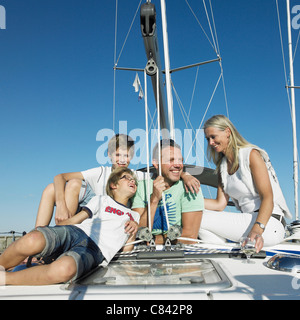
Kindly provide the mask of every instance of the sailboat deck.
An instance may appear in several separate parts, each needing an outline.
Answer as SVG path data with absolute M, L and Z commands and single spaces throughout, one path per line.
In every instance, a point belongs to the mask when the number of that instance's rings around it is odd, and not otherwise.
M 300 282 L 298 276 L 290 272 L 274 270 L 266 266 L 271 256 L 253 258 L 253 264 L 248 264 L 237 254 L 224 251 L 209 253 L 166 252 L 159 250 L 159 251 L 130 256 L 119 257 L 105 267 L 100 266 L 89 274 L 74 283 L 48 286 L 9 286 L 0 288 L 0 299 L 38 299 L 99 300 L 149 300 L 156 299 L 167 300 L 171 299 L 192 300 L 245 299 L 250 300 L 283 300 L 300 299 Z M 298 249 L 299 244 L 288 244 L 292 248 Z

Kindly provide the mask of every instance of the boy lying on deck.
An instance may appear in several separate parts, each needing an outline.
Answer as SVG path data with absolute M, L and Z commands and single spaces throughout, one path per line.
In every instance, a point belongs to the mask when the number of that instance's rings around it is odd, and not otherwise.
M 139 221 L 139 213 L 130 210 L 127 206 L 128 200 L 135 194 L 137 187 L 136 179 L 129 168 L 117 168 L 109 177 L 106 189 L 108 196 L 94 196 L 82 211 L 65 222 L 69 225 L 50 227 L 39 227 L 12 244 L 7 249 L 0 257 L 0 266 L 6 270 L 18 265 L 28 256 L 42 257 L 55 260 L 47 265 L 41 265 L 15 272 L 5 272 L 0 270 L 0 278 L 5 278 L 5 285 L 47 285 L 65 282 L 73 281 L 91 270 L 101 263 L 109 263 L 116 253 L 127 243 L 134 241 Z M 123 248 L 127 251 L 132 250 L 133 246 Z

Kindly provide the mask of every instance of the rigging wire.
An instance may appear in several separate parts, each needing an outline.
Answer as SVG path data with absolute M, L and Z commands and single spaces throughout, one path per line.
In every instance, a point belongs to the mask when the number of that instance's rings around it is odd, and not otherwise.
M 141 4 L 142 0 L 140 0 L 139 4 L 137 8 L 131 23 L 128 31 L 123 44 L 120 51 L 118 58 L 116 62 L 116 66 L 117 65 L 120 59 L 124 49 L 130 33 L 134 23 L 137 15 L 139 11 Z
M 160 134 L 161 130 L 160 123 L 160 106 L 159 91 L 159 87 L 157 84 L 157 121 L 158 133 L 157 137 L 158 141 L 158 153 L 159 171 L 159 175 L 162 176 L 162 160 L 161 153 Z M 167 230 L 169 230 L 170 226 L 168 217 L 168 213 L 166 203 L 165 194 L 166 193 L 162 192 L 162 198 L 165 216 L 167 224 Z M 159 70 L 158 70 L 156 75 L 157 79 L 157 83 L 159 83 Z
M 230 119 L 229 110 L 228 102 L 227 97 L 226 87 L 225 82 L 223 68 L 223 66 L 220 60 L 220 64 L 222 79 L 223 90 L 225 102 L 226 112 L 227 118 Z
M 207 113 L 210 107 L 210 106 L 215 94 L 218 87 L 221 79 L 222 77 L 222 73 L 221 73 L 218 80 L 213 92 L 213 93 L 209 102 L 207 106 L 206 110 L 200 123 L 199 128 L 201 128 Z
M 214 51 L 218 54 L 215 47 L 209 38 L 207 34 L 204 29 L 195 13 L 192 8 L 188 1 L 189 0 L 185 0 L 185 1 L 189 8 L 191 12 L 195 18 L 197 22 L 202 30 L 208 41 L 212 47 Z
M 222 76 L 222 81 L 224 97 L 225 100 L 226 112 L 227 117 L 230 118 L 229 114 L 229 110 L 227 96 L 226 88 L 225 83 L 223 67 L 222 61 L 221 59 L 219 63 L 220 65 Z M 211 0 L 209 0 L 211 16 L 214 30 L 214 32 L 216 39 L 216 47 L 218 54 L 219 57 L 221 57 L 220 49 L 219 44 L 217 31 L 215 22 L 213 10 Z
M 189 124 L 191 128 L 194 135 L 196 136 L 196 131 L 192 125 L 190 120 L 183 105 L 183 104 L 173 83 L 172 84 L 173 91 L 175 95 L 175 97 L 176 99 L 184 121 L 187 129 Z M 188 158 L 191 151 L 191 148 L 193 148 L 195 143 L 195 140 L 194 140 L 188 154 L 186 158 Z M 198 140 L 198 143 L 204 155 L 206 156 L 201 145 Z M 208 163 L 209 168 L 210 166 L 209 161 Z M 206 158 L 207 161 L 209 160 Z
M 215 35 L 216 41 L 215 43 L 218 56 L 219 57 L 221 57 L 219 44 L 217 31 L 215 22 L 213 10 L 211 2 L 211 0 L 209 0 L 211 16 L 214 30 L 214 33 L 211 31 L 213 37 L 213 33 Z M 229 119 L 229 110 L 227 96 L 226 88 L 225 84 L 224 73 L 223 68 L 222 61 L 221 59 L 219 63 L 220 65 L 222 77 L 222 82 L 224 95 L 226 110 L 226 114 Z M 207 18 L 209 19 L 209 17 L 207 14 Z
M 278 21 L 278 25 L 280 37 L 281 47 L 282 58 L 283 64 L 286 87 L 286 90 L 288 101 L 290 113 L 291 119 L 292 117 L 292 112 L 291 99 L 289 89 L 289 82 L 287 74 L 286 60 L 284 50 L 283 40 L 281 23 L 280 18 L 280 11 L 278 3 L 278 0 L 276 0 L 277 17 Z M 296 48 L 294 52 L 293 61 L 294 61 L 295 56 L 297 49 L 297 46 Z M 299 151 L 298 154 L 298 168 L 300 168 L 299 157 Z M 298 46 L 299 39 L 300 35 L 300 30 L 299 33 L 297 41 L 297 45 Z
M 190 10 L 201 28 L 209 42 L 213 48 L 218 57 L 220 58 L 220 49 L 218 40 L 218 36 L 215 22 L 213 10 L 211 2 L 211 0 L 209 0 L 210 10 L 212 22 L 211 24 L 210 19 L 205 1 L 206 0 L 203 0 L 203 4 L 211 35 L 212 41 L 212 43 L 210 40 L 208 36 L 196 15 L 188 1 L 189 0 L 185 0 Z M 229 111 L 228 102 L 225 83 L 223 68 L 222 62 L 220 59 L 220 65 L 222 77 L 222 82 L 224 95 L 226 110 L 227 117 L 229 118 Z M 213 29 L 212 27 L 213 24 Z
M 142 0 L 140 0 L 139 4 L 136 11 L 131 23 L 128 31 L 123 44 L 120 51 L 118 58 L 117 57 L 117 48 L 118 18 L 118 0 L 116 0 L 115 22 L 115 30 L 114 51 L 114 65 L 113 94 L 113 132 L 115 129 L 115 124 L 116 104 L 116 68 L 120 59 L 126 44 L 128 38 L 137 15 L 140 7 L 141 5 Z
M 214 16 L 213 10 L 211 2 L 211 0 L 209 0 L 210 8 L 210 9 L 212 20 L 214 31 L 214 32 L 216 39 L 216 47 L 218 55 L 220 56 L 220 50 L 219 45 L 217 32 Z
M 146 134 L 146 143 L 147 163 L 147 189 L 146 187 L 148 210 L 148 226 L 151 233 L 152 231 L 151 215 L 150 196 L 150 166 L 149 161 L 150 163 L 149 146 L 149 140 L 148 121 L 148 98 L 147 79 L 147 74 L 145 69 L 144 72 L 144 87 L 145 95 L 144 93 L 145 107 L 145 114 Z
M 280 12 L 278 4 L 278 0 L 276 0 L 277 13 L 278 23 L 280 38 L 281 44 L 281 48 L 283 64 L 285 79 L 286 87 L 288 87 L 288 79 L 287 75 L 286 60 L 284 51 L 283 40 L 281 24 L 280 19 Z M 288 100 L 289 102 L 290 112 L 291 114 L 291 104 L 289 92 L 288 88 L 286 88 L 287 90 Z
M 220 51 L 217 32 L 211 0 L 209 2 L 212 23 L 210 20 L 210 18 L 205 1 L 203 0 L 203 4 L 211 35 L 212 41 L 210 40 L 208 36 L 191 6 L 188 0 L 185 1 L 197 22 L 217 55 L 220 59 Z M 223 67 L 221 59 L 219 63 L 221 72 L 216 85 L 213 92 L 202 119 L 198 129 L 201 129 L 203 123 L 207 113 L 210 107 L 221 79 L 222 79 L 223 90 L 227 117 L 229 118 L 229 110 L 226 90 L 224 74 Z M 188 113 L 186 112 L 184 107 L 173 84 L 172 85 L 181 113 L 187 128 L 189 122 L 195 134 L 195 130 L 190 122 L 190 117 L 192 105 L 194 97 L 195 90 L 198 77 L 198 68 L 194 84 L 194 88 L 191 101 L 190 106 Z M 194 140 L 188 153 L 188 157 L 194 147 L 195 150 L 195 142 L 197 139 L 196 133 Z M 210 168 L 210 164 L 201 146 L 202 151 L 205 156 L 207 163 Z M 187 118 L 183 117 L 185 112 L 186 117 Z M 208 189 L 210 194 L 211 194 L 210 188 Z
M 212 29 L 209 16 L 208 13 L 205 2 L 205 0 L 203 0 L 203 5 L 205 10 L 206 16 L 210 31 L 212 39 L 214 45 L 214 49 L 217 55 L 219 56 L 218 49 Z
M 203 123 L 207 113 L 211 105 L 213 99 L 222 77 L 222 72 L 219 77 L 215 87 L 213 91 L 212 95 L 209 101 L 204 114 L 201 121 L 198 129 L 201 129 Z M 180 101 L 179 106 L 183 116 L 183 112 L 185 113 L 186 117 L 186 127 L 189 122 L 194 133 L 195 133 L 195 129 L 193 128 L 191 123 L 188 117 L 183 105 L 175 88 L 173 82 L 172 84 L 174 93 L 178 102 Z M 195 137 L 193 142 L 192 144 L 193 146 L 195 142 L 197 137 Z M 191 149 L 188 155 L 188 157 L 191 151 Z M 183 117 L 184 119 L 184 116 Z M 184 120 L 185 122 L 185 119 Z
M 186 3 L 202 30 L 218 57 L 220 58 L 220 51 L 219 47 L 218 38 L 211 1 L 209 1 L 210 5 L 210 10 L 212 18 L 212 22 L 210 22 L 210 19 L 206 4 L 205 5 L 205 0 L 203 0 L 203 4 L 211 35 L 212 40 L 211 42 L 209 38 L 203 27 L 200 22 L 195 12 L 192 8 L 188 0 L 185 0 Z M 188 128 L 187 122 L 191 124 L 191 128 L 194 128 L 190 122 L 190 116 L 196 88 L 197 81 L 198 77 L 199 67 L 198 67 L 193 89 L 192 96 L 188 113 L 185 110 L 183 105 L 179 98 L 174 86 L 174 83 L 172 83 L 172 87 L 178 102 L 181 113 L 186 125 L 186 128 Z M 226 91 L 224 75 L 223 68 L 221 60 L 220 62 L 221 76 L 222 80 L 226 110 L 227 115 L 229 119 L 229 111 Z M 200 129 L 202 124 L 210 105 L 219 83 L 220 81 L 220 77 L 217 84 L 205 113 L 200 125 L 199 128 Z M 189 154 L 194 147 L 194 142 L 190 149 Z M 186 121 L 183 113 L 184 112 L 186 116 Z M 196 131 L 193 129 L 194 133 Z
M 114 66 L 116 66 L 116 57 L 117 51 L 116 53 L 117 47 L 117 34 L 118 16 L 118 0 L 116 0 L 116 4 L 115 19 L 115 31 L 114 50 Z M 113 87 L 113 131 L 115 131 L 115 118 L 116 100 L 116 69 L 114 68 Z
M 204 152 L 202 144 L 196 139 L 197 137 L 197 133 L 193 127 L 190 121 L 190 119 L 187 115 L 186 111 L 180 98 L 172 81 L 172 86 L 174 94 L 176 99 L 184 121 L 187 129 L 189 123 L 192 130 L 192 131 L 195 136 L 196 137 L 194 141 L 192 142 L 191 147 L 186 158 L 187 160 L 193 148 L 196 153 L 195 146 L 195 141 L 197 141 L 202 153 L 204 156 L 207 162 L 207 165 L 210 169 L 211 167 L 210 162 L 208 161 L 206 153 Z M 213 198 L 211 191 L 211 189 L 207 186 L 206 185 L 210 198 Z
M 219 59 L 220 57 L 220 51 L 216 26 L 214 17 L 213 8 L 210 0 L 209 1 L 211 18 L 210 18 L 205 1 L 206 0 L 203 0 L 203 4 L 211 35 L 212 41 L 210 40 L 208 36 L 195 13 L 188 1 L 189 0 L 185 0 L 185 1 L 193 15 L 196 20 L 201 28 L 206 37 L 213 48 Z M 228 119 L 229 117 L 229 111 L 228 102 L 225 83 L 224 73 L 223 68 L 222 61 L 221 59 L 219 63 L 220 65 L 221 73 L 223 89 L 225 102 L 226 112 Z M 190 106 L 190 110 L 191 110 L 191 104 Z M 190 111 L 189 112 L 188 114 L 190 114 Z
M 190 116 L 192 107 L 195 93 L 196 89 L 196 86 L 198 78 L 199 71 L 199 67 L 198 65 L 195 78 L 193 90 L 191 99 L 190 104 L 189 111 L 187 117 L 189 120 Z
M 297 50 L 299 42 L 300 36 L 300 30 L 297 38 L 294 54 L 293 57 L 293 63 L 294 61 Z

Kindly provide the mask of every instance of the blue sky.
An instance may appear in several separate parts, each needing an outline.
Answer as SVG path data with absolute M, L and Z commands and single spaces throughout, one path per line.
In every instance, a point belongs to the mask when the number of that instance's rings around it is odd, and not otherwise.
M 115 4 L 114 0 L 25 0 L 1 0 L 0 5 L 6 8 L 6 30 L 0 30 L 0 105 L 1 109 L 0 130 L 1 209 L 0 232 L 12 230 L 27 231 L 34 227 L 35 219 L 42 191 L 46 185 L 52 182 L 55 175 L 62 172 L 79 171 L 98 166 L 96 155 L 102 142 L 95 139 L 99 130 L 112 128 Z M 293 210 L 292 134 L 290 114 L 286 92 L 275 0 L 212 0 L 214 14 L 223 66 L 227 98 L 230 118 L 244 137 L 249 141 L 267 150 L 274 165 L 289 206 Z M 167 1 L 171 68 L 216 58 L 215 54 L 192 15 L 184 0 Z M 127 121 L 128 133 L 137 128 L 144 129 L 144 103 L 137 98 L 132 86 L 136 73 L 119 71 L 116 80 L 116 134 L 119 121 Z M 195 128 L 198 128 L 220 72 L 218 64 L 200 68 L 191 115 Z M 119 66 L 142 68 L 147 64 L 137 16 L 118 64 Z M 119 0 L 117 51 L 119 53 L 140 0 Z M 172 74 L 172 79 L 179 95 L 188 110 L 197 69 Z M 223 90 L 220 84 L 205 119 L 215 114 L 226 113 Z M 202 1 L 190 0 L 190 4 L 208 33 L 208 26 L 203 13 Z M 279 0 L 282 22 L 285 55 L 287 59 L 287 43 L 285 1 Z M 299 85 L 300 56 L 298 52 L 295 59 L 295 83 Z M 184 128 L 176 102 L 173 102 L 177 128 Z M 292 29 L 294 46 L 300 30 Z M 299 1 L 291 0 L 291 7 L 299 5 Z M 300 96 L 296 91 L 296 105 L 299 106 Z M 160 17 L 159 5 L 156 14 Z M 162 29 L 159 23 L 158 32 Z M 159 1 L 151 1 L 158 5 Z

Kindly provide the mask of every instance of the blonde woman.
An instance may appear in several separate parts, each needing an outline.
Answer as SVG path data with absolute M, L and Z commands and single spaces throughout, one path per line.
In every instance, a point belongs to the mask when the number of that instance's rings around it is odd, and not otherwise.
M 218 243 L 227 239 L 238 242 L 242 236 L 247 236 L 256 242 L 256 249 L 258 253 L 264 246 L 272 246 L 278 244 L 284 239 L 285 231 L 285 217 L 292 218 L 283 196 L 274 170 L 266 152 L 258 147 L 247 142 L 240 134 L 228 118 L 222 115 L 215 115 L 204 124 L 205 135 L 208 142 L 208 157 L 216 164 L 216 171 L 219 177 L 219 183 L 216 199 L 205 199 L 205 208 L 199 233 L 200 238 L 204 241 Z M 230 197 L 236 207 L 242 213 L 228 212 L 222 212 L 227 205 Z

